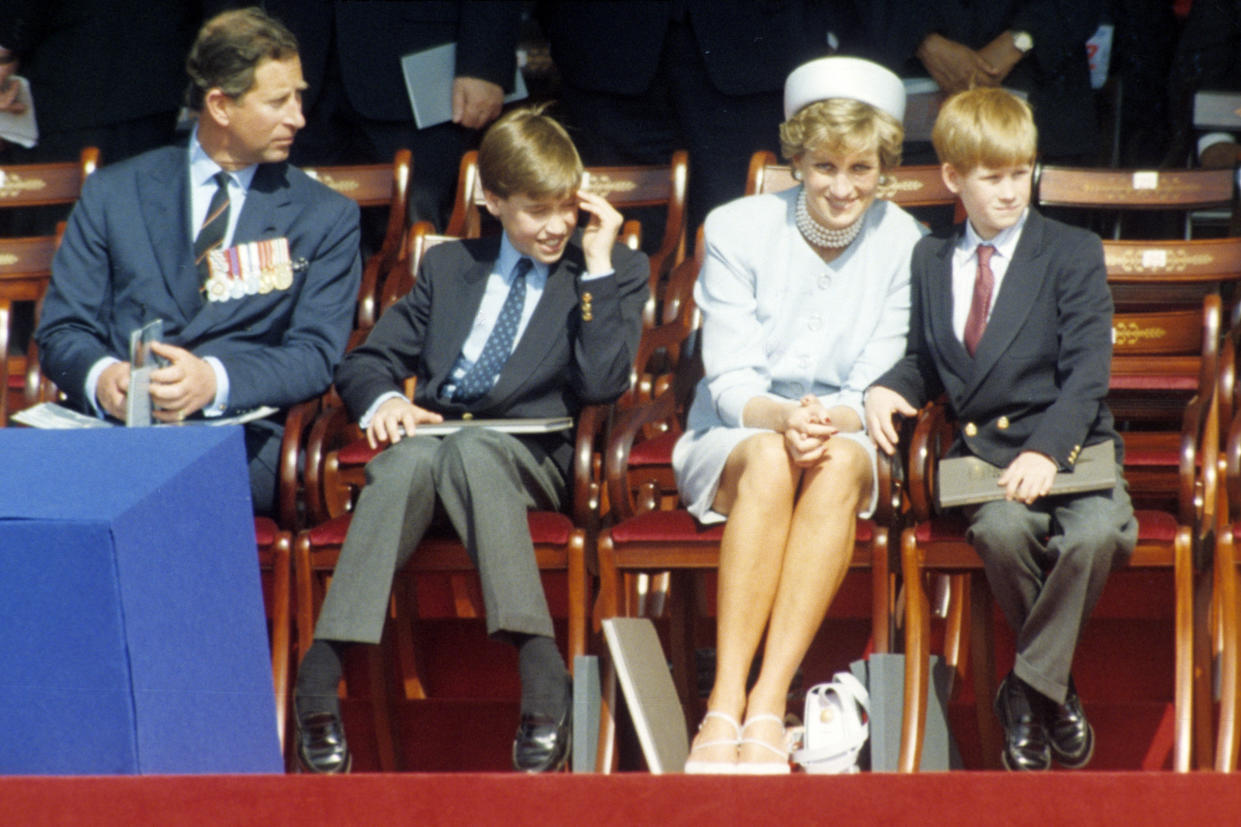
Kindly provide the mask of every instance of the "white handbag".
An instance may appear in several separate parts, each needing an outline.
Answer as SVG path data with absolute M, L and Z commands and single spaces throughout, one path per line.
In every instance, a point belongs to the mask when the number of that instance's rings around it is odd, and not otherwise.
M 838 774 L 858 772 L 858 758 L 869 737 L 869 694 L 865 686 L 850 672 L 837 672 L 831 682 L 814 686 L 807 692 L 805 706 L 803 748 L 793 753 L 793 760 L 810 773 Z

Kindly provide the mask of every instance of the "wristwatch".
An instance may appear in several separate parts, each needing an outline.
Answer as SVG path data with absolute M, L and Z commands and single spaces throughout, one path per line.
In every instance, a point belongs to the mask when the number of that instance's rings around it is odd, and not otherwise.
M 1029 32 L 1023 31 L 1010 31 L 1014 47 L 1024 54 L 1029 52 L 1034 47 L 1034 42 L 1032 37 Z

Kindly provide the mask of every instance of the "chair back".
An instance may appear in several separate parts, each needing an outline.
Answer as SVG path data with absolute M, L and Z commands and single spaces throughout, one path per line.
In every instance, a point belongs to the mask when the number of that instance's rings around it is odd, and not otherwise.
M 79 196 L 83 182 L 97 168 L 99 161 L 99 150 L 94 147 L 87 147 L 82 150 L 78 161 L 70 161 L 32 164 L 0 165 L 0 208 L 31 207 L 74 203 Z

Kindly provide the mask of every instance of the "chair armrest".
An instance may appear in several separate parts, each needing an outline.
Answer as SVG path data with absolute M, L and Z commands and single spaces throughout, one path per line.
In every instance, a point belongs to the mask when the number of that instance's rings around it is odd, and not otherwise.
M 310 427 L 306 442 L 304 468 L 306 515 L 309 525 L 317 525 L 332 518 L 324 489 L 324 464 L 328 454 L 364 436 L 352 421 L 343 406 L 327 405 L 315 418 Z
M 952 427 L 949 421 L 946 408 L 941 402 L 931 402 L 922 408 L 915 419 L 905 466 L 905 482 L 913 515 L 916 520 L 923 521 L 930 519 L 936 511 L 935 500 L 936 464 L 946 447 L 945 440 L 951 441 Z
M 575 524 L 591 533 L 597 530 L 599 514 L 599 495 L 602 483 L 598 471 L 599 464 L 597 460 L 602 452 L 612 409 L 611 405 L 588 405 L 579 412 L 576 430 L 573 476 L 572 516 Z
M 299 403 L 289 409 L 286 415 L 282 439 L 277 484 L 277 521 L 282 528 L 292 531 L 300 527 L 298 504 L 300 459 L 308 427 L 320 408 L 321 403 L 319 397 Z
M 609 502 L 616 521 L 633 516 L 637 510 L 628 479 L 629 455 L 635 440 L 654 426 L 661 423 L 675 423 L 677 410 L 675 394 L 669 390 L 649 401 L 617 412 L 608 438 L 604 466 L 605 477 Z

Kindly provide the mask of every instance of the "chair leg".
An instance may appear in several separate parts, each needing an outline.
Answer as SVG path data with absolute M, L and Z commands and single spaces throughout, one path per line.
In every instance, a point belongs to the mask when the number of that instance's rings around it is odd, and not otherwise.
M 926 717 L 927 671 L 929 652 L 928 628 L 929 624 L 929 609 L 922 579 L 920 553 L 912 529 L 907 529 L 902 536 L 902 568 L 905 587 L 905 664 L 901 743 L 897 770 L 905 774 L 919 770 Z
M 1213 591 L 1211 587 L 1212 573 L 1209 568 L 1194 573 L 1193 599 L 1194 615 L 1192 629 L 1193 651 L 1193 740 L 1196 769 L 1209 771 L 1213 767 L 1215 748 L 1213 726 L 1213 636 L 1210 619 Z
M 974 581 L 969 573 L 937 577 L 937 586 L 947 583 L 948 597 L 944 636 L 944 658 L 946 665 L 950 668 L 948 694 L 950 696 L 958 684 L 964 682 L 965 665 L 969 660 L 970 639 L 964 634 L 968 616 L 973 617 L 968 610 L 974 591 L 970 586 Z
M 1194 646 L 1193 622 L 1194 618 L 1192 548 L 1190 530 L 1183 526 L 1178 532 L 1174 545 L 1174 586 L 1175 590 L 1174 649 L 1174 745 L 1173 768 L 1179 772 L 1188 772 L 1192 765 L 1193 662 Z
M 1221 680 L 1219 721 L 1216 739 L 1216 771 L 1229 772 L 1236 770 L 1238 757 L 1238 650 L 1237 585 L 1238 576 L 1230 527 L 1227 528 L 1228 536 L 1218 538 L 1216 550 L 1216 578 L 1219 610 L 1223 621 L 1223 637 L 1219 663 Z
M 689 731 L 693 731 L 700 717 L 695 653 L 697 620 L 699 613 L 696 585 L 696 572 L 678 569 L 673 575 L 669 591 L 671 610 L 669 614 L 669 645 L 674 685 L 681 700 Z
M 970 578 L 970 616 L 973 683 L 975 694 L 976 716 L 984 767 L 988 769 L 1001 769 L 1001 740 L 996 718 L 992 709 L 992 701 L 996 692 L 996 670 L 992 598 L 985 576 L 982 572 L 974 572 Z

